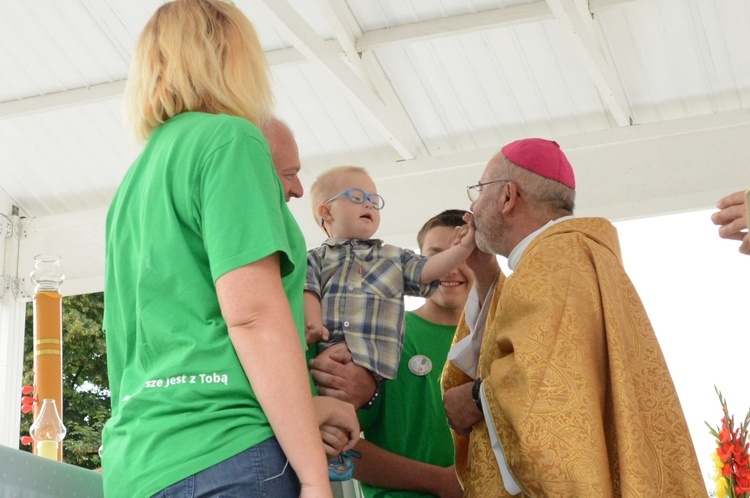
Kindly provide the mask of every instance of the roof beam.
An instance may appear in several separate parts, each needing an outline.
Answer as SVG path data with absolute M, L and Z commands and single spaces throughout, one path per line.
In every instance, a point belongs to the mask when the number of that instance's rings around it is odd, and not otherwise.
M 391 45 L 445 36 L 462 34 L 525 23 L 554 19 L 554 16 L 545 1 L 538 1 L 532 3 L 483 11 L 475 13 L 435 19 L 366 32 L 357 41 L 357 51 L 364 52 Z
M 607 48 L 600 33 L 598 24 L 594 21 L 588 9 L 588 4 L 580 6 L 576 4 L 575 0 L 546 0 L 555 17 L 569 33 L 574 44 L 604 103 L 619 126 L 628 126 L 632 124 L 632 111 L 626 97 L 622 83 L 615 70 L 610 60 Z
M 625 127 L 609 129 L 573 135 L 554 136 L 549 138 L 558 142 L 567 152 L 577 150 L 609 146 L 624 143 L 653 140 L 668 137 L 750 126 L 750 109 L 736 110 Z M 445 169 L 463 168 L 467 166 L 483 165 L 498 152 L 501 144 L 499 146 L 455 152 L 409 161 L 398 161 L 380 166 L 372 171 L 374 180 L 378 181 L 392 177 L 401 177 L 407 175 L 431 172 L 435 173 Z M 321 168 L 328 164 L 325 157 L 305 157 L 304 162 L 307 168 Z M 505 143 L 525 136 L 506 136 Z
M 369 31 L 357 39 L 356 47 L 358 52 L 362 53 L 386 46 L 406 43 L 414 41 L 446 36 L 450 36 L 528 23 L 555 19 L 555 15 L 545 0 L 540 0 L 530 3 L 481 11 L 476 13 L 459 15 L 400 25 L 387 28 Z M 596 13 L 644 0 L 589 0 L 589 8 L 592 13 Z
M 79 105 L 83 105 L 112 98 L 117 98 L 123 95 L 127 79 L 122 79 L 111 82 L 36 96 L 0 103 L 0 119 L 17 117 L 38 112 L 46 112 Z M 298 64 L 306 59 L 296 48 L 290 48 L 274 50 L 266 52 L 270 66 L 289 64 Z M 338 52 L 342 51 L 340 43 L 336 40 L 330 40 L 325 43 L 329 45 L 329 49 Z
M 589 0 L 588 5 L 588 9 L 593 13 L 595 13 L 622 6 L 627 4 L 631 4 L 637 2 L 644 2 L 650 0 Z
M 356 39 L 362 36 L 362 31 L 348 6 L 344 0 L 318 0 L 317 2 L 331 26 L 332 30 L 339 45 L 339 51 L 343 51 L 356 73 L 365 80 L 368 79 L 367 74 L 355 45 Z
M 414 145 L 402 130 L 399 121 L 383 102 L 343 61 L 338 53 L 330 49 L 328 45 L 286 0 L 253 0 L 253 9 L 274 25 L 281 35 L 308 59 L 338 84 L 351 104 L 361 112 L 371 117 L 373 123 L 386 138 L 391 146 L 405 159 L 414 159 L 417 155 Z
M 33 113 L 51 111 L 78 105 L 83 105 L 121 96 L 124 90 L 126 80 L 118 80 L 118 81 L 44 95 L 0 103 L 0 119 L 16 117 Z
M 428 157 L 429 153 L 413 123 L 376 56 L 372 51 L 364 52 L 360 55 L 356 48 L 356 42 L 363 34 L 359 24 L 344 0 L 319 0 L 318 2 L 332 27 L 337 39 L 355 71 L 359 74 L 362 79 L 368 82 L 373 89 L 398 121 L 400 128 L 412 147 L 415 157 Z

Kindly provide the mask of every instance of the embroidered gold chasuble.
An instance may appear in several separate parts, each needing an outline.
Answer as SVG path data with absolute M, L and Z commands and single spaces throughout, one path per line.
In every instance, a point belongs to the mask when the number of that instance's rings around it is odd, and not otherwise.
M 536 237 L 526 249 L 511 277 L 500 279 L 494 291 L 480 353 L 479 370 L 487 403 L 483 409 L 491 414 L 511 472 L 527 497 L 703 497 L 707 494 L 688 429 L 668 368 L 640 298 L 623 268 L 616 230 L 605 218 L 575 218 L 552 225 Z M 456 436 L 456 467 L 467 498 L 507 497 L 484 419 L 475 425 L 469 437 Z M 444 390 L 472 380 L 450 362 L 442 375 Z M 464 338 L 469 331 L 463 318 L 454 341 Z

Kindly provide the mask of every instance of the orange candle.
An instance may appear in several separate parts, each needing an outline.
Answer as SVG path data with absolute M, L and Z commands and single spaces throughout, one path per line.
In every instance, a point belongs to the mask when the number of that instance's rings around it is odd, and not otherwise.
M 60 293 L 44 291 L 37 293 L 34 297 L 34 382 L 37 398 L 40 402 L 34 408 L 34 420 L 38 417 L 41 406 L 41 399 L 54 399 L 62 419 L 62 306 L 62 297 Z M 62 462 L 62 445 L 56 445 L 57 460 Z

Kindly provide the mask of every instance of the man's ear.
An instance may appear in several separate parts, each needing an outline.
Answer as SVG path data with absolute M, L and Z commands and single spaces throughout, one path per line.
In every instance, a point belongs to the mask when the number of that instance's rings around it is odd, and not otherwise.
M 508 215 L 516 207 L 516 203 L 520 197 L 517 186 L 514 182 L 508 182 L 502 189 L 499 201 L 501 205 L 501 213 L 504 215 Z

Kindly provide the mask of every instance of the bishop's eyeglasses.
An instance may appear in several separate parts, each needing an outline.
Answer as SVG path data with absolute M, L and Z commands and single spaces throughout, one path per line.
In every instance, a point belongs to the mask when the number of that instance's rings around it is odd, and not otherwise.
M 491 181 L 483 183 L 480 182 L 475 185 L 467 186 L 466 188 L 468 196 L 471 202 L 477 201 L 481 193 L 484 186 L 491 184 L 502 182 L 508 182 L 511 180 L 505 179 Z

